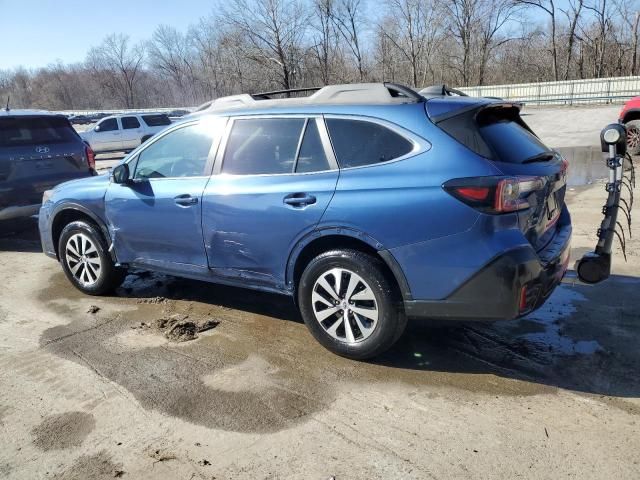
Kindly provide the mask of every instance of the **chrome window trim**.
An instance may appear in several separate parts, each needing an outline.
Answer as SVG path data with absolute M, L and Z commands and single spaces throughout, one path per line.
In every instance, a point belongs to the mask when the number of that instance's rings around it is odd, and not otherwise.
M 339 167 L 341 171 L 374 167 L 402 161 L 409 158 L 425 152 L 431 149 L 431 143 L 422 137 L 392 122 L 375 117 L 362 115 L 338 114 L 323 114 L 324 120 L 333 119 L 351 120 L 367 122 L 377 124 L 388 129 L 401 136 L 412 143 L 413 147 L 411 151 L 399 157 L 382 162 L 350 167 Z M 331 142 L 333 152 L 337 161 L 337 156 Z M 330 137 L 328 125 L 326 125 L 327 133 Z
M 296 113 L 294 114 L 270 114 L 242 115 L 229 118 L 223 140 L 221 142 L 216 157 L 213 171 L 213 175 L 218 175 L 230 178 L 243 177 L 287 176 L 292 176 L 313 175 L 322 173 L 335 172 L 338 168 L 333 149 L 330 144 L 328 135 L 322 114 L 312 114 Z M 242 174 L 230 174 L 222 172 L 223 161 L 231 131 L 236 120 L 259 119 L 289 119 L 292 118 L 301 118 L 306 119 L 300 138 L 297 152 L 298 154 L 309 120 L 314 119 L 319 130 L 325 154 L 329 162 L 331 169 L 312 172 L 302 172 L 298 173 L 294 171 L 285 173 Z

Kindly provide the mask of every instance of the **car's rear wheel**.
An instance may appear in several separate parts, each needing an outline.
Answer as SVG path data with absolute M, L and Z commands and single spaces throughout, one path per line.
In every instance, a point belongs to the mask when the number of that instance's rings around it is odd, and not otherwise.
M 108 252 L 108 247 L 97 227 L 90 222 L 80 221 L 75 221 L 66 225 L 61 233 L 58 246 L 59 258 L 67 278 L 81 291 L 90 295 L 101 295 L 111 292 L 122 283 L 126 275 L 126 270 L 116 267 Z
M 298 302 L 303 319 L 313 335 L 324 347 L 337 354 L 349 358 L 362 360 L 374 357 L 389 349 L 400 336 L 406 325 L 406 319 L 395 290 L 384 272 L 383 266 L 380 260 L 362 252 L 351 250 L 335 250 L 321 254 L 309 263 L 302 274 L 298 287 Z
M 632 155 L 640 155 L 640 120 L 633 120 L 626 123 L 625 125 L 627 129 L 627 148 L 628 152 Z

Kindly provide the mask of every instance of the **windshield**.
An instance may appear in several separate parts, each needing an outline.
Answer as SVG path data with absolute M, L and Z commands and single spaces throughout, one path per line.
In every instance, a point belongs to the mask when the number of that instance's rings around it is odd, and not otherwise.
M 72 142 L 77 139 L 77 135 L 67 120 L 63 118 L 50 116 L 44 117 L 23 116 L 19 117 L 12 117 L 0 118 L 0 147 L 14 147 L 45 144 L 62 143 Z

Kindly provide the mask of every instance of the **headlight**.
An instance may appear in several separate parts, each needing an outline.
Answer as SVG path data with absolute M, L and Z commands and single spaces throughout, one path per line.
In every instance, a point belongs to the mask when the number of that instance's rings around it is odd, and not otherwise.
M 604 132 L 603 137 L 606 143 L 611 144 L 616 144 L 620 139 L 621 135 L 619 130 L 614 128 L 609 128 Z
M 45 190 L 43 194 L 42 203 L 43 204 L 45 204 L 51 197 L 53 193 L 53 190 Z

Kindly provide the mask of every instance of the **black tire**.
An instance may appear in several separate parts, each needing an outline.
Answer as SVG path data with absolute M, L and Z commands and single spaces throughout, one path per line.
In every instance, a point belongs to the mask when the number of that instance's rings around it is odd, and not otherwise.
M 380 355 L 391 347 L 400 337 L 406 327 L 407 319 L 402 308 L 399 296 L 391 281 L 385 274 L 384 266 L 380 260 L 365 253 L 354 250 L 341 249 L 326 252 L 313 259 L 306 267 L 299 282 L 297 291 L 299 309 L 306 325 L 316 340 L 329 350 L 341 356 L 358 360 L 365 360 Z M 329 334 L 330 326 L 339 322 L 340 326 L 334 332 L 337 336 L 341 335 L 340 330 L 344 331 L 344 311 L 356 307 L 360 308 L 360 304 L 355 304 L 347 299 L 342 303 L 346 308 L 335 313 L 322 322 L 316 318 L 313 299 L 314 289 L 320 288 L 324 298 L 328 298 L 324 289 L 315 285 L 321 277 L 331 278 L 331 269 L 343 269 L 340 292 L 335 292 L 341 300 L 345 295 L 351 275 L 355 273 L 363 282 L 357 283 L 362 292 L 368 286 L 376 301 L 367 302 L 371 308 L 377 308 L 377 323 L 367 337 L 358 326 L 353 313 L 348 313 L 349 325 L 354 341 L 347 341 L 346 332 L 344 341 Z M 369 322 L 366 317 L 358 316 L 360 322 Z M 315 302 L 316 307 L 325 308 L 322 303 Z M 341 308 L 334 305 L 327 309 Z M 359 295 L 352 293 L 353 298 Z M 335 281 L 332 287 L 336 287 Z
M 640 155 L 640 120 L 633 120 L 626 123 L 625 125 L 627 129 L 627 150 L 629 154 L 634 155 Z
M 59 259 L 66 276 L 75 287 L 84 293 L 91 295 L 103 295 L 111 292 L 121 284 L 126 276 L 126 269 L 116 267 L 108 251 L 108 247 L 98 227 L 87 221 L 75 221 L 66 225 L 61 232 L 58 244 Z M 78 239 L 83 239 L 88 238 L 95 250 L 88 248 L 86 250 L 85 261 L 75 261 L 74 255 L 68 251 L 69 242 L 72 242 L 70 247 L 76 248 L 78 244 Z M 82 275 L 85 270 L 89 270 L 84 278 L 90 281 L 91 275 L 95 277 L 95 281 L 84 283 L 77 275 Z M 71 269 L 77 267 L 79 263 L 84 263 L 74 273 Z M 94 266 L 99 262 L 99 270 Z M 94 262 L 89 265 L 89 261 Z
M 153 135 L 148 135 L 143 137 L 142 136 L 141 143 L 141 144 L 145 143 L 145 142 L 151 138 L 152 138 Z

